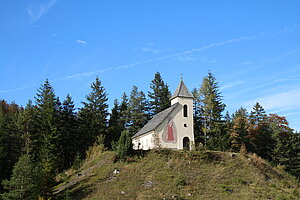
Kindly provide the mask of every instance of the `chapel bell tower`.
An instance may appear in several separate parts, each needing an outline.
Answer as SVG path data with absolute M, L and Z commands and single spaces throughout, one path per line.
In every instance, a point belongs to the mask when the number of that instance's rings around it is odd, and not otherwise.
M 194 97 L 190 92 L 184 83 L 182 79 L 181 79 L 180 83 L 172 97 L 170 98 L 171 102 L 171 105 L 178 103 L 180 104 L 180 108 L 178 117 L 176 117 L 176 122 L 178 133 L 178 149 L 183 149 L 190 150 L 192 147 L 192 143 L 194 143 L 194 136 L 193 109 L 193 101 Z

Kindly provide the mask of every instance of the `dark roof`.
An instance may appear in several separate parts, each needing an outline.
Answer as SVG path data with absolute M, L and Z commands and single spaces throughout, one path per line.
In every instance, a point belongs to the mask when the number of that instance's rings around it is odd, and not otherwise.
M 175 92 L 171 98 L 169 99 L 171 100 L 177 97 L 181 97 L 194 98 L 194 97 L 190 92 L 182 80 L 181 81 Z
M 175 103 L 170 107 L 162 111 L 157 114 L 141 129 L 133 136 L 131 137 L 134 138 L 154 130 L 158 127 L 179 104 L 180 103 Z

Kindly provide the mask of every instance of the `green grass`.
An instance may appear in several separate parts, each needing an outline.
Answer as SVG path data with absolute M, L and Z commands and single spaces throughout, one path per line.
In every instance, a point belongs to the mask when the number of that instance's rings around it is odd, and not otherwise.
M 152 199 L 210 199 L 219 200 L 250 199 L 300 199 L 300 192 L 299 185 L 295 178 L 287 174 L 281 170 L 273 167 L 263 160 L 254 155 L 241 156 L 241 155 L 223 152 L 188 152 L 163 150 L 161 151 L 150 151 L 142 158 L 136 156 L 133 162 L 128 163 L 124 162 L 114 162 L 114 153 L 108 151 L 100 153 L 92 159 L 88 160 L 79 171 L 83 171 L 95 164 L 101 162 L 103 163 L 89 172 L 86 176 L 81 179 L 74 185 L 66 189 L 57 196 L 58 199 L 107 199 L 111 200 L 116 199 Z M 73 179 L 76 174 L 69 177 L 65 183 L 60 184 L 60 186 Z M 116 169 L 120 169 L 120 173 L 115 175 L 112 173 Z

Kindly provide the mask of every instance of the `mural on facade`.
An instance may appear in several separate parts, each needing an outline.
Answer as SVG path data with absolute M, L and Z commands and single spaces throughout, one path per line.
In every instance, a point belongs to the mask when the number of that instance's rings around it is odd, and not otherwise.
M 167 126 L 164 129 L 162 136 L 163 141 L 166 143 L 176 143 L 177 141 L 177 132 L 176 127 L 173 121 L 173 119 L 169 119 L 168 122 Z

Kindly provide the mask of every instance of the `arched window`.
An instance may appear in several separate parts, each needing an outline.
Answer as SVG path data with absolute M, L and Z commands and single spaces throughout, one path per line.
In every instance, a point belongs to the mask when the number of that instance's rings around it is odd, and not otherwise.
M 184 117 L 188 117 L 188 109 L 187 105 L 184 105 L 183 108 L 183 115 Z

